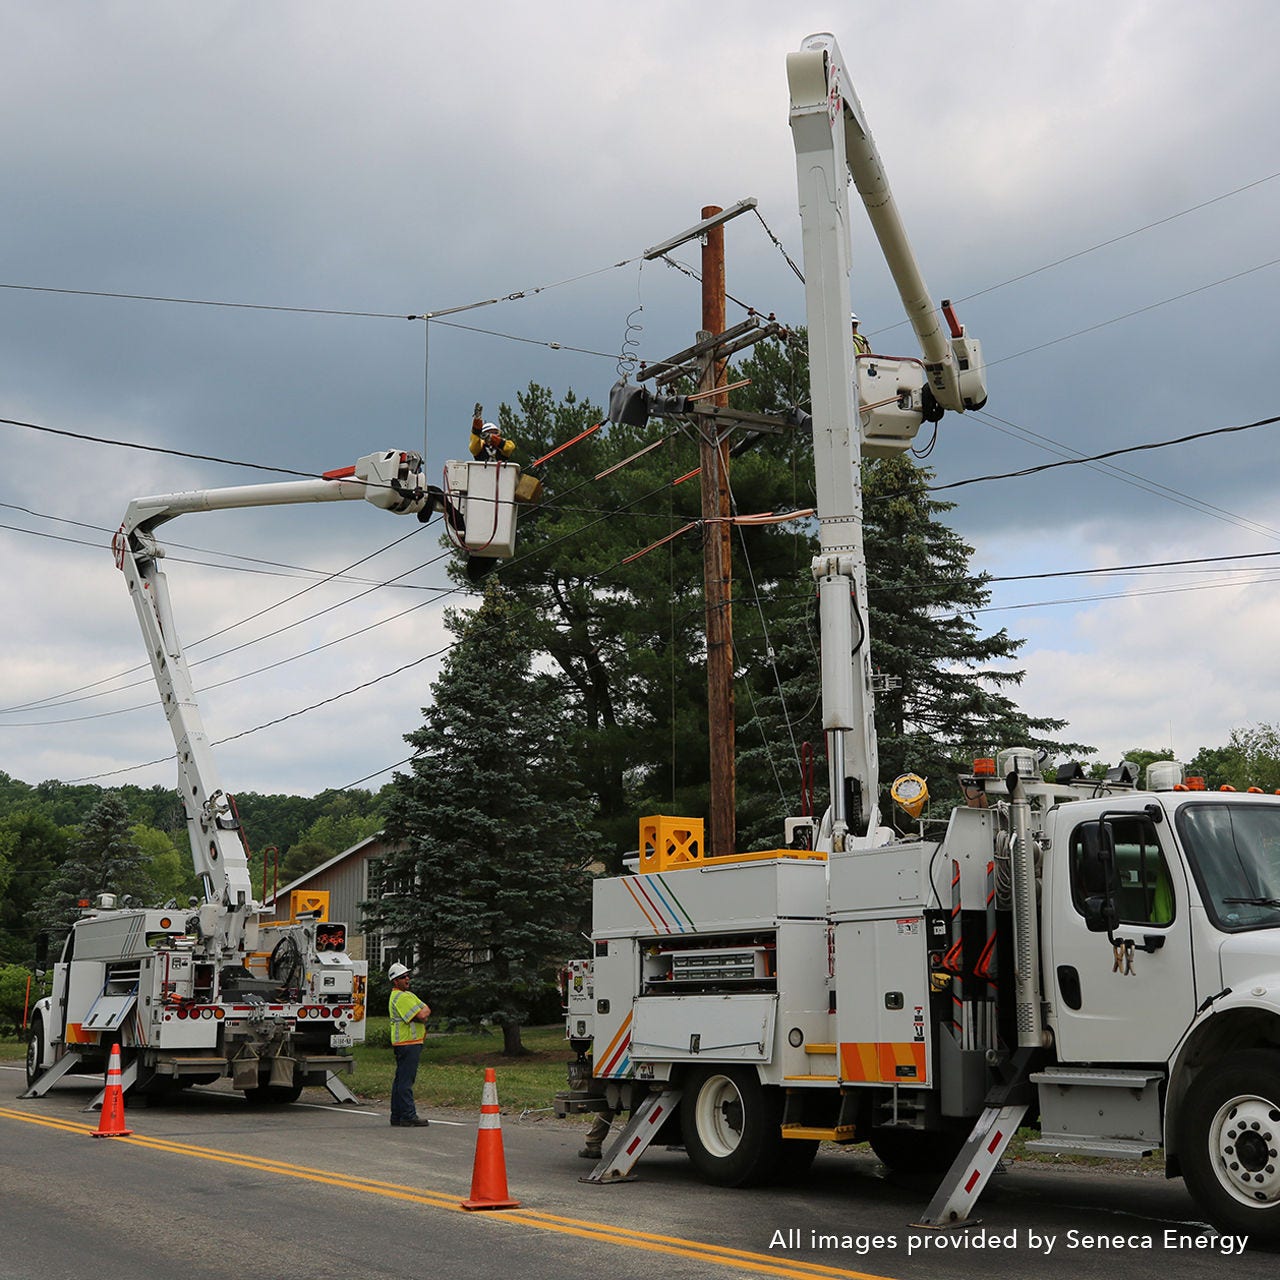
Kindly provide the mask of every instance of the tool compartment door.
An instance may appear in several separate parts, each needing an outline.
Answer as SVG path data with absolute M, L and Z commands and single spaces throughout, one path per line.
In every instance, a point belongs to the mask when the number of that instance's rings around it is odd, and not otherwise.
M 701 1060 L 766 1062 L 772 1059 L 777 1001 L 776 994 L 750 994 L 641 997 L 635 1001 L 632 1049 L 635 1059 L 664 1062 Z
M 841 1081 L 849 1083 L 932 1086 L 929 1049 L 931 1039 L 925 925 L 922 913 L 837 923 L 835 931 L 835 954 L 837 999 L 836 1020 Z

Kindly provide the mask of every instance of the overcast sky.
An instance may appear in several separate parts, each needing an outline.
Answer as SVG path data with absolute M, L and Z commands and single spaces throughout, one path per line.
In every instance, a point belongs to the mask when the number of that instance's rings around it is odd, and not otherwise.
M 380 448 L 427 448 L 431 474 L 464 449 L 474 401 L 492 416 L 532 380 L 604 401 L 633 310 L 641 356 L 654 360 L 687 344 L 700 319 L 697 283 L 639 253 L 698 220 L 700 207 L 750 197 L 793 257 L 801 250 L 784 56 L 815 30 L 837 35 L 934 298 L 952 297 L 990 364 L 987 412 L 946 418 L 931 459 L 938 485 L 1280 415 L 1273 379 L 1280 253 L 1280 86 L 1270 53 L 1280 45 L 1280 7 L 1263 0 L 998 3 L 920 0 L 894 8 L 845 3 L 470 4 L 208 3 L 0 4 L 7 52 L 0 127 L 6 170 L 0 212 L 0 416 L 69 432 L 315 473 Z M 1262 557 L 1187 567 L 998 583 L 982 623 L 1024 638 L 1022 707 L 1071 721 L 1068 733 L 1113 762 L 1127 747 L 1171 747 L 1184 759 L 1243 725 L 1277 721 L 1275 649 L 1280 623 L 1279 437 L 1274 425 L 1031 477 L 946 489 L 976 567 L 1004 577 L 1227 556 Z M 0 693 L 0 768 L 18 778 L 173 784 L 172 749 L 127 593 L 106 544 L 134 495 L 274 480 L 270 474 L 1 425 L 0 543 L 8 589 Z M 270 575 L 234 554 L 330 572 L 377 552 L 419 527 L 360 504 L 190 516 L 168 527 L 169 576 L 191 661 L 255 640 L 194 670 L 211 739 L 231 738 L 422 658 L 445 644 L 440 551 L 430 528 L 375 556 L 355 572 L 375 582 L 427 566 L 342 608 L 363 587 L 330 582 L 203 645 L 196 642 L 298 592 L 315 578 Z M 373 776 L 406 757 L 438 660 L 218 748 L 223 783 L 231 790 L 314 792 Z M 758 221 L 748 215 L 726 229 L 729 292 L 787 322 L 803 322 L 803 290 Z M 910 336 L 864 217 L 854 210 L 854 300 L 878 351 L 910 353 Z M 402 317 L 526 293 L 429 326 Z M 246 674 L 333 641 L 332 646 L 256 675 Z

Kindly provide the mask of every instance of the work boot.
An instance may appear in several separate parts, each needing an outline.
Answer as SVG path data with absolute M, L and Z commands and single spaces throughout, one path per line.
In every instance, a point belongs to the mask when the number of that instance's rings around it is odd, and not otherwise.
M 588 1145 L 582 1148 L 578 1153 L 579 1158 L 588 1159 L 598 1162 L 602 1156 L 602 1152 L 601 1148 Z

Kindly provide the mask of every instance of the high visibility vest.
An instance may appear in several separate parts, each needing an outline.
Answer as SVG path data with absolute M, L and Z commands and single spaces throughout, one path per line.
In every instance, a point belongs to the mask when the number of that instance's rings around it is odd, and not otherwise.
M 414 1015 L 425 1007 L 423 1002 L 411 992 L 393 989 L 389 999 L 389 1014 L 391 1021 L 391 1041 L 393 1046 L 422 1043 L 425 1038 L 425 1024 L 414 1020 Z

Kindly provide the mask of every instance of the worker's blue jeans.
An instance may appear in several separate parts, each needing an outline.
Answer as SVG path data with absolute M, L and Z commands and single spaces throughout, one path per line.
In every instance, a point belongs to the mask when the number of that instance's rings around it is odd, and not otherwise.
M 393 1046 L 396 1066 L 391 1099 L 391 1121 L 396 1122 L 416 1119 L 416 1106 L 413 1094 L 413 1088 L 424 1043 L 414 1044 Z

